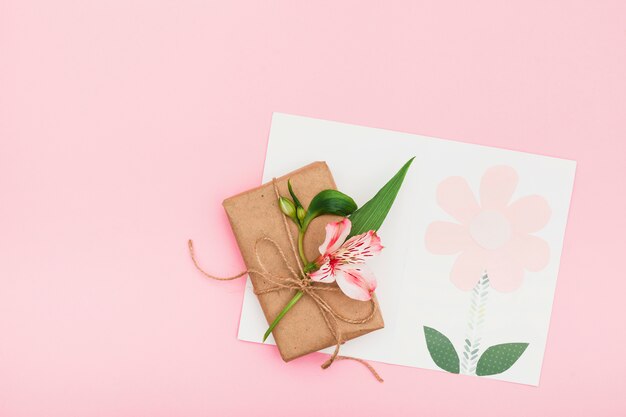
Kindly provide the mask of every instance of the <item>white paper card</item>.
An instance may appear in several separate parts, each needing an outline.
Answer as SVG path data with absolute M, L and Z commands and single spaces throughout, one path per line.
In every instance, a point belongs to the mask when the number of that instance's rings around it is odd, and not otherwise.
M 378 279 L 377 295 L 385 322 L 385 328 L 348 342 L 341 349 L 342 354 L 380 362 L 473 375 L 538 386 L 547 336 L 576 165 L 573 161 L 398 132 L 284 114 L 274 113 L 263 177 L 263 183 L 316 160 L 326 161 L 340 191 L 350 195 L 360 206 L 370 199 L 411 156 L 415 158 L 394 205 L 379 232 L 385 250 L 368 263 Z M 244 341 L 260 342 L 267 326 L 249 279 L 245 292 L 238 337 Z

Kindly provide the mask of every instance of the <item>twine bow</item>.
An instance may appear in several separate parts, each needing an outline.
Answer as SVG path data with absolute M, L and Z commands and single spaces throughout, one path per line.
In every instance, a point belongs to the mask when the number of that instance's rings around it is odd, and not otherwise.
M 348 356 L 339 356 L 340 346 L 345 342 L 339 327 L 339 321 L 351 324 L 362 324 L 371 320 L 377 312 L 377 304 L 373 299 L 369 300 L 372 308 L 366 317 L 356 319 L 344 316 L 339 313 L 334 309 L 318 294 L 323 291 L 339 291 L 338 287 L 330 287 L 324 284 L 313 283 L 309 276 L 304 272 L 304 268 L 298 254 L 294 239 L 289 231 L 288 224 L 284 216 L 282 216 L 285 231 L 288 236 L 292 253 L 298 265 L 297 271 L 291 267 L 284 252 L 274 240 L 268 237 L 261 237 L 255 242 L 254 253 L 261 271 L 249 269 L 231 277 L 218 277 L 207 273 L 200 267 L 195 257 L 192 240 L 187 241 L 191 258 L 196 268 L 208 278 L 222 281 L 233 280 L 248 274 L 257 274 L 273 285 L 270 287 L 253 291 L 257 295 L 265 294 L 280 291 L 284 289 L 297 290 L 310 297 L 315 303 L 321 313 L 326 325 L 336 342 L 335 349 L 331 357 L 320 366 L 325 370 L 338 360 L 354 360 L 365 366 L 380 383 L 384 381 L 370 364 L 364 360 Z M 271 244 L 280 256 L 283 263 L 289 271 L 289 276 L 279 276 L 269 272 L 260 256 L 258 247 L 265 242 Z M 275 177 L 272 181 L 277 200 L 280 196 Z

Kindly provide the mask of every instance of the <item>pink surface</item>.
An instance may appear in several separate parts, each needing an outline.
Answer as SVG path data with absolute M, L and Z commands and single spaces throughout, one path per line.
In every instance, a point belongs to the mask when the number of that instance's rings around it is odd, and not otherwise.
M 531 415 L 626 415 L 624 345 L 626 200 L 624 193 L 626 142 L 626 3 L 622 1 L 418 2 L 285 2 L 139 1 L 1 0 L 0 9 L 0 416 L 82 416 L 329 415 L 350 411 L 350 415 Z M 288 112 L 575 159 L 579 165 L 540 388 L 380 364 L 376 365 L 387 381 L 380 386 L 362 367 L 344 361 L 321 372 L 322 355 L 316 354 L 284 365 L 275 348 L 235 340 L 244 282 L 212 283 L 196 273 L 186 254 L 186 238 L 193 237 L 202 262 L 221 275 L 239 271 L 243 265 L 221 205 L 222 198 L 259 184 L 272 110 Z

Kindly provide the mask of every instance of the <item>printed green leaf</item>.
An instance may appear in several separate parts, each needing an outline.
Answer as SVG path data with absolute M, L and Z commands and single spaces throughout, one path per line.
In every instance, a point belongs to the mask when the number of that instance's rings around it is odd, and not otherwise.
M 501 373 L 509 369 L 521 356 L 529 345 L 528 343 L 507 343 L 503 344 L 500 344 L 489 347 L 481 356 L 478 362 L 476 370 L 476 375 L 480 376 L 493 375 Z
M 346 217 L 353 213 L 357 208 L 357 206 L 353 199 L 340 191 L 330 189 L 319 192 L 312 200 L 308 208 L 307 213 L 302 223 L 303 231 L 307 228 L 309 223 L 315 218 L 321 215 L 328 214 L 340 215 L 341 216 Z
M 431 357 L 437 366 L 446 371 L 457 374 L 459 373 L 459 357 L 451 341 L 444 335 L 438 331 L 430 327 L 424 326 L 424 331 L 427 347 Z
M 415 157 L 413 157 L 380 189 L 376 195 L 350 216 L 352 226 L 349 238 L 372 230 L 377 231 L 383 223 L 397 195 L 409 168 Z

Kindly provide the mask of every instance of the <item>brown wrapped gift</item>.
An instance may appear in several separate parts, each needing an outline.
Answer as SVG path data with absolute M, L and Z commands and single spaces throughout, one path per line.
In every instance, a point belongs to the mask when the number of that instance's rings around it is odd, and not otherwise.
M 253 271 L 263 269 L 257 259 L 257 253 L 269 272 L 277 276 L 287 276 L 290 270 L 272 245 L 257 245 L 258 240 L 268 236 L 284 251 L 288 264 L 294 269 L 298 268 L 297 260 L 292 255 L 290 240 L 285 231 L 284 216 L 279 208 L 273 183 L 269 182 L 259 187 L 226 199 L 223 203 L 247 269 Z M 288 361 L 333 345 L 337 343 L 317 304 L 306 293 L 299 301 L 283 318 L 274 329 L 273 334 L 283 360 Z M 275 180 L 281 196 L 289 196 L 286 180 L 290 179 L 293 188 L 305 209 L 317 193 L 326 189 L 337 189 L 333 177 L 325 162 L 315 162 Z M 316 291 L 339 315 L 356 319 L 367 317 L 372 307 L 371 303 L 350 299 L 340 291 Z M 305 234 L 305 253 L 308 259 L 312 260 L 319 256 L 318 248 L 325 239 L 325 225 L 331 221 L 335 221 L 340 217 L 324 215 L 313 220 Z M 285 289 L 257 295 L 267 321 L 271 323 L 295 294 L 296 290 Z M 361 324 L 351 324 L 339 320 L 338 327 L 342 340 L 349 340 L 384 327 L 382 314 L 378 309 L 371 319 Z M 255 292 L 274 286 L 271 282 L 256 273 L 249 273 Z M 298 234 L 297 226 L 288 220 L 288 227 L 295 242 Z M 313 285 L 337 285 L 313 283 Z

